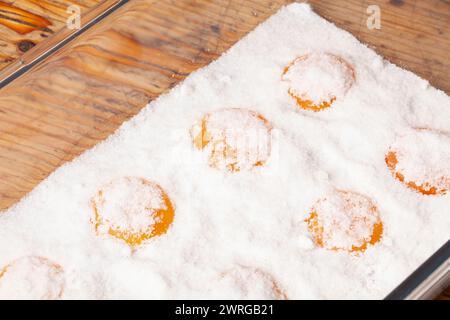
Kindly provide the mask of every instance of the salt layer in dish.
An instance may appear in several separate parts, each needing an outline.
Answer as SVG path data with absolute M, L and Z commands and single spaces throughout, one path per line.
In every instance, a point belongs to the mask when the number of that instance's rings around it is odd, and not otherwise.
M 450 98 L 442 92 L 433 88 L 424 80 L 387 62 L 348 33 L 319 17 L 306 4 L 293 4 L 284 8 L 239 42 L 218 60 L 191 75 L 181 84 L 149 105 L 104 142 L 58 169 L 14 207 L 0 214 L 0 294 L 2 298 L 15 297 L 12 292 L 24 293 L 25 298 L 101 299 L 116 298 L 276 298 L 280 299 L 323 298 L 382 298 L 448 239 L 450 227 L 450 198 L 448 194 L 423 195 L 395 178 L 386 163 L 386 153 L 415 128 L 425 128 L 439 133 L 439 138 L 427 137 L 437 147 L 425 149 L 432 153 L 440 172 L 448 172 L 448 150 L 440 154 L 438 139 L 448 141 L 450 117 Z M 138 245 L 129 243 L 106 232 L 96 232 L 92 202 L 103 187 L 127 177 L 149 181 L 162 188 L 151 192 L 161 197 L 163 189 L 173 206 L 174 217 L 166 231 Z M 239 161 L 246 170 L 226 170 L 226 166 L 212 166 L 209 153 L 193 144 L 192 130 L 207 114 L 230 108 L 242 108 L 263 116 L 270 124 L 270 154 L 259 167 L 256 162 Z M 338 250 L 321 246 L 309 229 L 307 221 L 312 209 L 322 199 L 334 199 L 336 192 L 356 193 L 374 207 L 383 227 L 381 238 L 362 251 Z M 341 87 L 332 103 L 318 112 L 301 108 L 289 93 L 291 83 L 282 79 L 284 69 L 299 57 L 326 53 L 339 57 L 351 65 L 356 75 L 351 88 Z M 344 231 L 334 238 L 341 247 L 353 245 Z M 153 206 L 167 208 L 160 199 L 149 201 L 148 212 L 155 212 Z M 23 273 L 39 270 L 39 277 L 30 282 Z M 322 66 L 316 76 L 309 72 L 307 80 L 321 82 Z M 420 178 L 421 171 L 428 175 L 427 168 L 415 168 L 411 176 Z M 155 219 L 149 217 L 128 222 L 136 226 Z M 369 236 L 370 232 L 364 226 L 351 234 Z M 410 163 L 430 165 L 428 162 L 409 161 L 399 167 L 406 170 Z M 294 87 L 311 90 L 320 86 L 309 84 Z M 222 144 L 221 153 L 228 155 L 227 144 Z M 317 91 L 307 95 L 317 101 Z M 147 212 L 131 205 L 133 212 Z M 327 79 L 327 85 L 333 85 L 335 79 Z M 319 208 L 329 208 L 337 200 Z M 108 208 L 122 207 L 112 203 Z M 324 223 L 327 229 L 334 223 Z M 341 225 L 352 225 L 350 220 Z

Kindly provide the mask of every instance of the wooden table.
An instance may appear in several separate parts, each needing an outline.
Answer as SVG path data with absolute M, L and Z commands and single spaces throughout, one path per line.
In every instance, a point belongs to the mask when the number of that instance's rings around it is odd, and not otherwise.
M 55 169 L 107 137 L 123 122 L 134 115 L 149 102 L 168 90 L 195 70 L 209 63 L 283 5 L 292 2 L 285 0 L 133 0 L 29 72 L 0 90 L 0 210 L 15 203 Z M 450 94 L 450 7 L 448 0 L 409 1 L 352 0 L 309 0 L 316 12 L 370 45 L 387 59 L 428 79 L 432 84 Z M 369 4 L 378 4 L 381 9 L 381 30 L 368 30 L 366 23 L 368 16 L 366 10 Z
M 65 27 L 68 19 L 71 15 L 71 11 L 67 11 L 70 6 L 77 6 L 81 14 L 94 7 L 103 0 L 2 0 L 0 3 L 0 70 L 2 70 L 36 45 L 46 40 Z

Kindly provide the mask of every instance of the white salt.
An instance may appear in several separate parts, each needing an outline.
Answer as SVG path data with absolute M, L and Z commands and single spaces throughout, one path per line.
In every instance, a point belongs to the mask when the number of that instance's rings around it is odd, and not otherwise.
M 0 269 L 16 261 L 23 261 L 24 267 L 7 269 L 0 278 L 0 293 L 8 297 L 41 298 L 58 298 L 57 286 L 62 286 L 61 299 L 82 298 L 280 298 L 383 298 L 448 239 L 450 227 L 450 195 L 427 196 L 413 190 L 393 176 L 385 162 L 386 153 L 398 143 L 405 145 L 410 155 L 433 154 L 430 158 L 405 163 L 401 169 L 419 180 L 425 167 L 434 177 L 436 168 L 447 175 L 448 136 L 450 120 L 450 98 L 418 77 L 387 62 L 352 36 L 314 14 L 307 4 L 294 4 L 284 8 L 233 47 L 217 61 L 196 72 L 169 93 L 151 103 L 104 142 L 57 170 L 14 207 L 0 214 Z M 174 206 L 174 218 L 167 231 L 135 247 L 107 234 L 98 235 L 94 225 L 93 199 L 107 184 L 125 177 L 144 179 L 161 186 Z M 273 128 L 270 133 L 271 147 L 265 162 L 258 166 L 242 160 L 242 170 L 233 172 L 221 166 L 211 166 L 207 149 L 197 149 L 192 140 L 191 130 L 205 115 L 229 108 L 241 108 L 262 115 Z M 375 205 L 384 228 L 381 240 L 359 253 L 328 249 L 318 245 L 305 222 L 316 202 L 335 191 L 344 190 L 363 195 Z M 110 218 L 128 228 L 140 229 L 155 222 L 142 207 L 162 205 L 160 195 L 138 188 L 123 190 L 119 188 L 106 197 Z M 288 92 L 292 86 L 312 100 L 336 98 L 329 107 L 319 112 L 302 109 Z M 306 55 L 317 57 L 317 63 L 295 67 L 289 81 L 282 81 L 283 71 L 296 59 Z M 324 52 L 338 57 L 353 67 L 355 78 L 349 87 L 343 67 L 322 59 Z M 434 132 L 413 147 L 408 139 L 403 143 L 401 136 L 418 127 Z M 39 257 L 60 266 L 61 278 L 56 279 L 46 263 L 35 265 L 36 260 L 21 257 Z M 231 118 L 230 129 L 242 130 L 242 122 Z M 370 227 L 355 230 L 353 234 L 367 236 L 371 231 Z M 339 244 L 348 245 L 344 232 L 336 237 Z M 347 217 L 341 211 L 337 218 L 345 226 Z M 36 268 L 43 270 L 35 280 L 31 276 Z M 131 210 L 135 216 L 123 215 L 124 210 Z

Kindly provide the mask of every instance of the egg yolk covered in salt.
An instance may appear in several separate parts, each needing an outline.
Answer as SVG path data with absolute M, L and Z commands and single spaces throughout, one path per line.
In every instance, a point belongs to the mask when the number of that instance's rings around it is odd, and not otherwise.
M 152 238 L 166 233 L 174 218 L 174 209 L 168 196 L 164 190 L 158 185 L 145 179 L 137 177 L 125 177 L 113 181 L 101 188 L 93 198 L 91 202 L 94 213 L 94 217 L 92 221 L 98 234 L 108 235 L 120 240 L 133 247 L 140 245 L 144 242 Z
M 345 251 L 354 253 L 363 252 L 367 249 L 369 245 L 373 245 L 380 241 L 383 231 L 383 225 L 379 215 L 378 210 L 372 200 L 365 196 L 354 192 L 338 190 L 317 201 L 311 210 L 307 219 L 306 218 L 307 227 L 316 245 L 329 250 L 340 251 Z
M 273 276 L 269 273 L 259 268 L 243 266 L 239 265 L 220 274 L 220 276 L 215 285 L 221 291 L 216 293 L 220 299 L 220 295 L 227 296 L 233 296 L 239 299 L 266 299 L 287 300 L 288 296 L 287 295 Z
M 329 108 L 336 100 L 344 97 L 355 81 L 355 72 L 353 66 L 340 56 L 328 53 L 311 53 L 297 58 L 284 68 L 282 75 L 282 80 L 288 84 L 288 93 L 296 102 L 301 109 L 309 110 L 317 112 Z
M 450 188 L 450 136 L 444 133 L 425 129 L 416 129 L 411 132 L 398 137 L 391 146 L 385 157 L 386 165 L 393 176 L 409 188 L 424 195 L 445 195 Z
M 195 147 L 207 153 L 209 160 L 209 165 L 214 168 L 225 170 L 231 172 L 237 172 L 262 166 L 268 161 L 271 151 L 271 134 L 272 126 L 262 115 L 250 110 L 238 108 L 228 108 L 214 111 L 203 116 L 203 118 L 191 128 L 191 136 Z
M 34 300 L 51 300 L 60 298 L 64 290 L 64 275 L 63 268 L 56 263 L 51 261 L 47 258 L 35 256 L 28 256 L 16 260 L 8 264 L 0 269 L 0 300 L 4 299 L 11 300 L 21 299 Z

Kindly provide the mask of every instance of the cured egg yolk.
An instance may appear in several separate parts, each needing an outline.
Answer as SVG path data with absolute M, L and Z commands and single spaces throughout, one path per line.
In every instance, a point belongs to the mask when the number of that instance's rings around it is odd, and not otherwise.
M 424 195 L 445 195 L 450 188 L 450 139 L 448 135 L 426 129 L 417 129 L 412 132 L 397 138 L 390 148 L 385 157 L 385 161 L 389 170 L 394 177 L 408 187 Z
M 369 198 L 358 193 L 346 191 L 337 191 L 322 199 L 318 200 L 309 213 L 309 217 L 305 220 L 308 229 L 316 245 L 329 250 L 340 251 L 345 251 L 353 253 L 363 252 L 367 249 L 369 245 L 374 245 L 381 240 L 383 229 L 383 225 L 376 206 Z
M 235 296 L 241 294 L 236 298 L 243 299 L 266 299 L 287 300 L 288 296 L 287 295 L 272 275 L 258 268 L 242 266 L 237 266 L 222 273 L 219 278 L 218 283 L 221 289 L 221 294 L 228 296 Z
M 341 57 L 330 53 L 313 53 L 298 57 L 283 69 L 282 80 L 288 84 L 288 93 L 296 102 L 301 109 L 314 111 L 317 112 L 329 108 L 336 100 L 344 97 L 347 92 L 355 82 L 355 72 L 353 66 Z
M 16 260 L 8 264 L 0 269 L 0 299 L 5 299 L 49 300 L 57 299 L 62 296 L 64 288 L 64 273 L 62 267 L 46 258 L 33 256 L 28 256 Z
M 108 235 L 120 240 L 133 247 L 140 245 L 144 242 L 152 238 L 166 233 L 174 218 L 174 210 L 171 202 L 165 191 L 158 185 L 145 179 L 136 177 L 125 177 L 113 181 L 106 185 L 98 191 L 91 201 L 94 213 L 94 217 L 92 221 L 98 234 Z
M 207 153 L 209 165 L 214 168 L 225 170 L 231 172 L 237 172 L 263 166 L 267 161 L 271 152 L 271 134 L 272 126 L 262 115 L 250 110 L 238 108 L 230 108 L 214 111 L 207 114 L 196 124 L 191 128 L 191 135 L 194 146 L 198 149 Z

